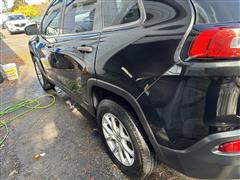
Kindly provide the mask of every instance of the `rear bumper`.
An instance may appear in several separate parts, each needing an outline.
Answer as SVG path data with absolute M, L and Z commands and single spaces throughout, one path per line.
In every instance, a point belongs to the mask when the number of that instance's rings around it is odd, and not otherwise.
M 240 139 L 240 130 L 233 131 L 227 132 L 211 135 L 203 139 L 194 145 L 184 150 L 175 150 L 167 148 L 163 146 L 159 145 L 159 152 L 160 159 L 170 166 L 187 175 L 191 177 L 205 179 L 217 179 L 215 178 L 224 179 L 240 179 L 240 154 L 224 154 L 217 151 L 216 148 L 219 145 L 225 142 L 228 142 L 233 140 Z
M 231 178 L 240 179 L 240 154 L 224 154 L 216 151 L 216 147 L 224 143 L 234 140 L 240 139 L 240 78 L 235 76 L 225 77 L 220 76 L 208 77 L 201 77 L 192 76 L 184 77 L 176 76 L 166 76 L 161 78 L 152 86 L 147 95 L 144 95 L 138 100 L 142 108 L 153 134 L 154 138 L 150 139 L 159 157 L 160 161 L 165 163 L 183 173 L 194 178 L 206 178 L 211 179 L 220 178 L 222 179 Z
M 209 77 L 214 76 L 223 76 L 227 77 L 232 76 L 240 76 L 240 62 L 239 60 L 231 61 L 227 61 L 227 60 L 223 62 L 217 62 L 199 63 L 193 62 L 195 63 L 188 62 L 190 63 L 182 63 L 185 65 L 186 69 L 184 74 L 187 76 L 197 76 L 197 77 L 201 76 L 205 76 Z

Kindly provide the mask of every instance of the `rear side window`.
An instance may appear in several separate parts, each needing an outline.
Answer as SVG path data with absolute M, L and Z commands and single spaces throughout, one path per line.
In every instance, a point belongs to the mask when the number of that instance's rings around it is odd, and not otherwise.
M 140 11 L 139 7 L 138 2 L 137 0 L 104 0 L 103 3 L 103 8 L 104 22 L 104 26 L 106 27 L 120 25 L 133 22 L 138 20 L 140 17 Z
M 78 33 L 83 32 L 92 31 L 94 26 L 94 22 L 96 9 L 97 5 L 97 0 L 84 0 L 86 1 L 80 0 L 67 0 L 67 1 L 64 18 L 63 29 L 63 33 L 66 34 Z
M 218 23 L 227 22 L 240 21 L 240 0 L 192 0 L 195 6 L 195 8 L 197 12 L 197 23 L 201 24 L 202 23 Z
M 41 34 L 42 33 L 44 35 L 58 35 L 60 30 L 60 26 L 61 12 L 63 4 L 63 0 L 54 0 L 51 5 L 47 12 L 46 13 L 42 22 Z

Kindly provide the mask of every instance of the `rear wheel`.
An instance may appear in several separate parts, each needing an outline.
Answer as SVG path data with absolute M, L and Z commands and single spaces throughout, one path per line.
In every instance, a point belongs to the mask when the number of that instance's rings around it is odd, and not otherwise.
M 47 91 L 53 89 L 54 89 L 54 85 L 47 80 L 47 79 L 42 72 L 41 68 L 40 68 L 38 63 L 36 61 L 32 62 L 34 63 L 34 65 L 36 73 L 38 79 L 40 84 L 45 91 Z
M 139 178 L 143 178 L 149 175 L 153 171 L 155 162 L 152 154 L 136 122 L 136 119 L 128 109 L 122 105 L 111 100 L 104 100 L 99 103 L 98 109 L 98 121 L 99 127 L 103 137 L 109 155 L 113 161 L 119 168 L 123 172 L 130 177 Z

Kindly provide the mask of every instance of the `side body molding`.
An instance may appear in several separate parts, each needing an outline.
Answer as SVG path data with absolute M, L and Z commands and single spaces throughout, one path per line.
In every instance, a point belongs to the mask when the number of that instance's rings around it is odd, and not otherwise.
M 121 97 L 129 103 L 135 112 L 147 136 L 147 137 L 151 144 L 154 149 L 155 152 L 157 152 L 158 146 L 157 142 L 150 127 L 144 114 L 140 106 L 135 97 L 133 97 L 130 93 L 119 87 L 104 81 L 92 78 L 90 79 L 89 79 L 87 84 L 88 92 L 88 97 L 90 109 L 91 112 L 95 112 L 95 110 L 92 99 L 92 91 L 93 87 L 97 87 L 102 88 L 111 92 Z

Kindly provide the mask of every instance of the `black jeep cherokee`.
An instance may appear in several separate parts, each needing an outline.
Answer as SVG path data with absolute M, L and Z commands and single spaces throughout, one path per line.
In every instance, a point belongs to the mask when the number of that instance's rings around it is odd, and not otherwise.
M 99 128 L 102 134 L 108 152 L 114 163 L 128 176 L 138 178 L 147 176 L 153 171 L 157 160 L 164 163 L 189 176 L 199 178 L 240 178 L 240 10 L 240 0 L 53 0 L 45 14 L 40 25 L 32 24 L 26 28 L 26 34 L 35 36 L 29 42 L 31 54 L 38 78 L 44 90 L 52 89 L 56 85 L 66 92 L 93 115 L 97 117 Z

